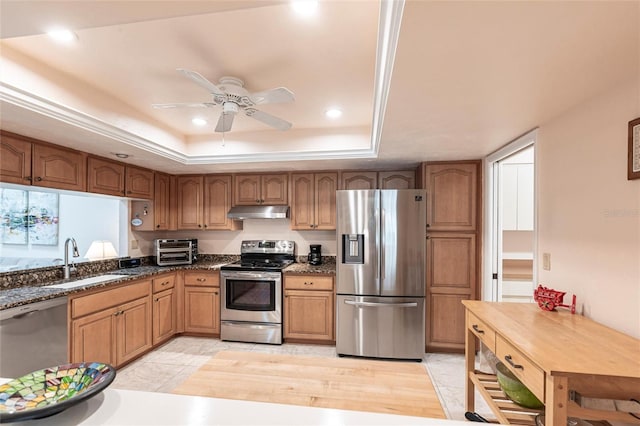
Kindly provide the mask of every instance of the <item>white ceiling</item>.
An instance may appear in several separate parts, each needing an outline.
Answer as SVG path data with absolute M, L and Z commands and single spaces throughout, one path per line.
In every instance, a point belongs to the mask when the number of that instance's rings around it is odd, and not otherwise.
M 394 22 L 386 12 L 378 29 L 380 4 L 376 1 L 320 0 L 317 15 L 303 19 L 293 13 L 287 1 L 19 1 L 3 0 L 0 4 L 1 59 L 0 90 L 1 128 L 105 156 L 121 151 L 132 155 L 128 162 L 173 173 L 197 173 L 230 170 L 309 169 L 410 167 L 421 161 L 481 158 L 527 131 L 546 122 L 578 104 L 626 80 L 640 77 L 640 1 L 568 2 L 406 1 L 400 25 L 397 50 L 386 52 L 379 32 L 393 35 Z M 295 103 L 263 105 L 259 109 L 292 122 L 292 130 L 279 132 L 245 116 L 237 116 L 232 131 L 223 135 L 213 132 L 220 108 L 153 110 L 151 103 L 212 101 L 206 91 L 175 71 L 177 67 L 196 71 L 216 83 L 224 74 L 242 78 L 250 93 L 284 85 L 295 93 Z M 71 46 L 57 45 L 42 33 L 54 23 L 72 26 L 79 37 Z M 342 119 L 328 120 L 322 113 L 333 104 L 345 110 Z M 190 123 L 194 114 L 205 117 L 210 125 L 200 129 Z M 385 98 L 385 81 L 389 87 L 386 110 L 375 105 Z M 393 65 L 392 78 L 386 82 L 383 65 Z M 381 133 L 375 124 L 381 118 Z M 396 7 L 402 3 L 382 2 Z

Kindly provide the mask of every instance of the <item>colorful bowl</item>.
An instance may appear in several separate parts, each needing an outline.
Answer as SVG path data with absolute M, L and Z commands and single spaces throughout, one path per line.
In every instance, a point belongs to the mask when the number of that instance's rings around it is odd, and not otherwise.
M 114 380 L 116 373 L 115 369 L 108 364 L 92 362 L 61 365 L 36 371 L 14 380 L 0 386 L 0 423 L 46 417 L 60 412 L 81 401 L 96 395 L 109 385 Z
M 506 395 L 517 404 L 527 408 L 538 409 L 543 407 L 545 405 L 514 375 L 501 361 L 496 365 L 497 373 L 497 379 L 500 386 Z

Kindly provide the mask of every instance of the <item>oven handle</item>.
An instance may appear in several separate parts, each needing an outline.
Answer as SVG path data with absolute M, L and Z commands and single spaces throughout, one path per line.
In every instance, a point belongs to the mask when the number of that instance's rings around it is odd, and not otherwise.
M 348 299 L 343 302 L 348 305 L 352 305 L 359 308 L 364 307 L 417 307 L 417 302 L 390 303 L 378 302 L 358 302 Z
M 227 271 L 221 270 L 221 278 L 234 279 L 243 279 L 247 278 L 266 279 L 278 279 L 282 276 L 280 272 L 269 272 L 261 271 L 257 272 L 243 271 Z
M 246 322 L 223 321 L 223 324 L 227 326 L 232 326 L 237 327 L 257 329 L 264 329 L 281 328 L 281 324 L 265 324 L 267 323 L 259 324 L 250 324 Z

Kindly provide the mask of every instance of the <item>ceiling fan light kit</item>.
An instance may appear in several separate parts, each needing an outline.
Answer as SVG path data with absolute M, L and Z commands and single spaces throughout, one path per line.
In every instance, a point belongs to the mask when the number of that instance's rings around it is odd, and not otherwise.
M 293 126 L 290 122 L 253 108 L 256 105 L 272 103 L 280 103 L 293 102 L 295 98 L 293 92 L 284 87 L 280 87 L 251 94 L 244 87 L 244 82 L 240 79 L 228 76 L 221 77 L 217 86 L 196 72 L 184 69 L 178 69 L 178 71 L 209 92 L 213 97 L 213 102 L 153 104 L 153 108 L 208 108 L 222 106 L 222 110 L 214 132 L 226 132 L 230 131 L 236 114 L 241 110 L 248 116 L 278 130 L 285 131 Z

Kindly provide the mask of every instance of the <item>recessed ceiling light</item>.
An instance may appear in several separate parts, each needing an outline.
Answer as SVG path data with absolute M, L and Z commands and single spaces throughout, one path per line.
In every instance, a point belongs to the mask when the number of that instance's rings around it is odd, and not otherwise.
M 124 153 L 112 153 L 117 157 L 123 159 L 129 158 L 129 155 Z
M 77 40 L 78 38 L 77 34 L 72 31 L 68 29 L 59 28 L 51 30 L 46 33 L 53 39 L 58 42 L 67 43 Z
M 192 123 L 197 126 L 204 126 L 207 124 L 207 120 L 204 119 L 199 117 L 196 117 L 192 119 Z
M 318 6 L 318 0 L 292 0 L 290 4 L 294 11 L 298 14 L 302 16 L 309 16 L 314 15 L 316 11 Z
M 331 108 L 325 111 L 326 118 L 327 117 L 332 119 L 336 119 L 342 116 L 342 110 L 338 108 Z

